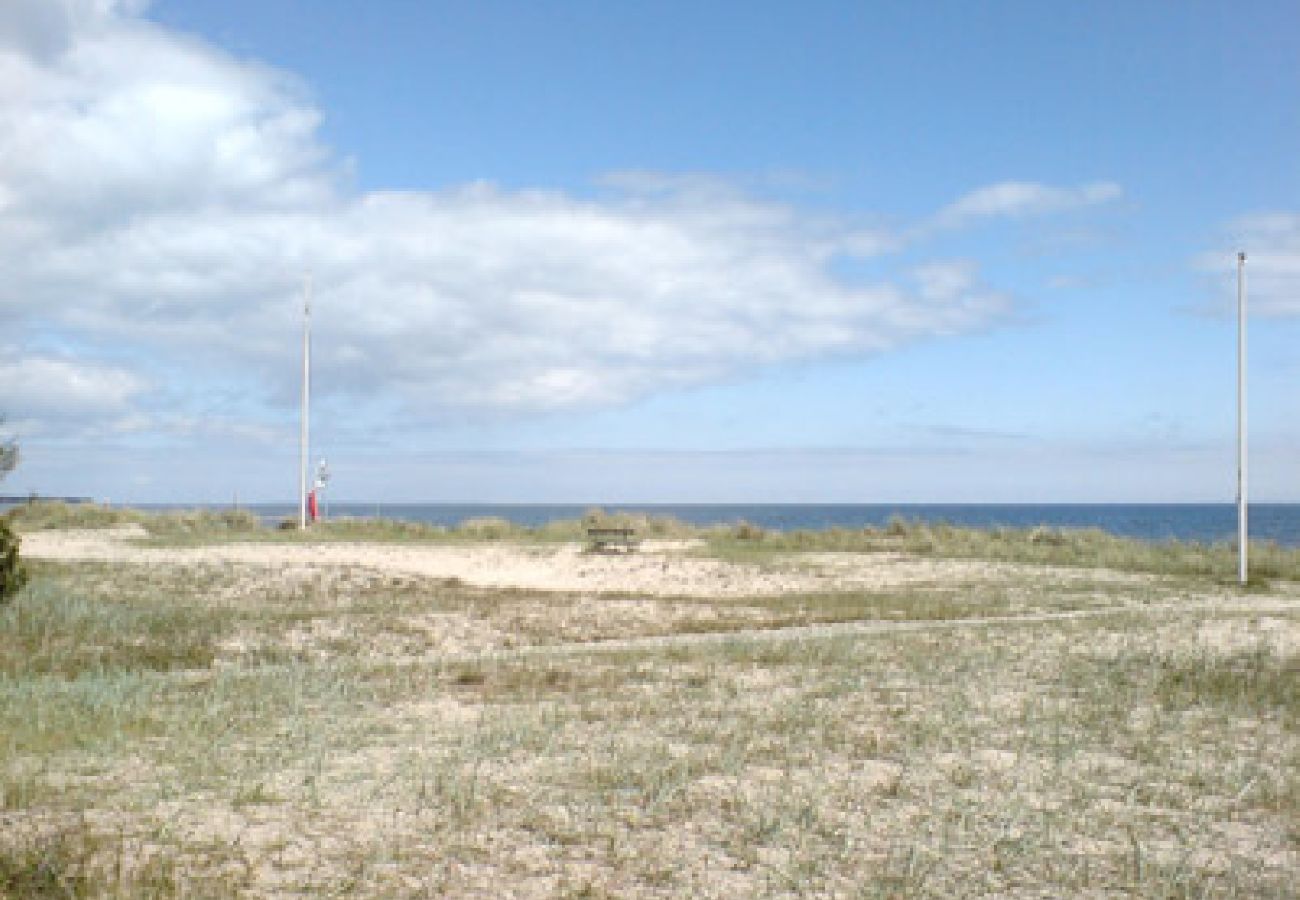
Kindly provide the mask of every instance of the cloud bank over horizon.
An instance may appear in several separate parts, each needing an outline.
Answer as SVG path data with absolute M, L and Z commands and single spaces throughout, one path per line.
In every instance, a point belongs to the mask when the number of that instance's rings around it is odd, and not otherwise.
M 874 355 L 908 343 L 985 329 L 1010 315 L 1011 293 L 987 283 L 976 260 L 945 257 L 914 229 L 888 230 L 754 196 L 718 180 L 703 182 L 651 172 L 606 177 L 591 197 L 550 190 L 507 190 L 483 181 L 421 192 L 357 192 L 349 188 L 348 168 L 318 137 L 321 114 L 298 79 L 143 19 L 144 3 L 119 0 L 19 1 L 0 11 L 0 230 L 9 260 L 0 298 L 0 403 L 24 432 L 54 438 L 192 432 L 197 420 L 232 429 L 245 410 L 293 408 L 300 282 L 309 270 L 315 286 L 316 364 L 322 391 L 360 396 L 417 421 L 448 417 L 471 419 L 617 407 L 657 393 L 725 381 L 774 364 Z M 931 216 L 931 227 L 952 230 L 992 219 L 1061 214 L 1115 201 L 1123 190 L 1105 180 L 1072 187 L 1011 180 L 972 190 Z M 843 275 L 844 262 L 870 265 L 870 278 Z M 210 410 L 237 410 L 224 425 Z M 1279 240 L 1295 244 L 1295 222 Z

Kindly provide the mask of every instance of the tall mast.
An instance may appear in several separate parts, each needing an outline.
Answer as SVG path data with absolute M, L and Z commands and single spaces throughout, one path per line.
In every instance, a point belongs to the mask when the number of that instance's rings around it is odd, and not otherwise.
M 1239 251 L 1237 260 L 1238 284 L 1238 359 L 1237 386 L 1237 496 L 1238 512 L 1239 582 L 1244 586 L 1248 579 L 1247 432 L 1246 377 L 1247 368 L 1245 267 L 1246 254 Z
M 307 524 L 307 493 L 309 445 L 310 371 L 310 325 L 312 282 L 310 273 L 304 277 L 302 364 L 302 383 L 300 429 L 299 498 L 299 521 L 300 529 L 305 529 Z

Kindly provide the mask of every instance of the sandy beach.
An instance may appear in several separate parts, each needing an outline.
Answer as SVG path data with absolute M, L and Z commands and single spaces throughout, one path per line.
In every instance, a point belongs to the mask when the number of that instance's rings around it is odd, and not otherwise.
M 992 579 L 1004 580 L 1026 570 L 1025 566 L 972 560 L 926 559 L 899 553 L 794 553 L 751 564 L 714 559 L 695 553 L 704 545 L 698 540 L 644 541 L 635 553 L 590 553 L 581 543 L 539 544 L 482 542 L 471 544 L 340 542 L 307 544 L 223 543 L 197 547 L 154 547 L 143 544 L 148 534 L 138 525 L 100 529 L 36 531 L 24 537 L 23 552 L 34 559 L 96 561 L 140 565 L 195 566 L 234 564 L 281 572 L 362 568 L 384 576 L 407 575 L 433 579 L 454 579 L 479 587 L 675 597 L 719 598 L 863 590 Z M 1034 574 L 1063 582 L 1092 580 L 1131 584 L 1138 576 L 1110 571 L 1034 566 Z

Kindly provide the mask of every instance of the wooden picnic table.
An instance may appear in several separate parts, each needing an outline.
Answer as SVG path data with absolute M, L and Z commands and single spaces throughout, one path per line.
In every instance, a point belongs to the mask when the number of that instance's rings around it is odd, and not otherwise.
M 637 547 L 639 543 L 635 535 L 635 529 L 628 527 L 614 527 L 594 526 L 588 528 L 589 550 L 593 552 L 605 552 L 616 549 L 626 552 L 633 552 Z

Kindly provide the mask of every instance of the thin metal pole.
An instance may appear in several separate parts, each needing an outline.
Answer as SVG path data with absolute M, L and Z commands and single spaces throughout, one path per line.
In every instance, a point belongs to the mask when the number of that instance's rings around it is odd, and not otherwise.
M 310 323 L 312 282 L 310 274 L 304 276 L 304 307 L 302 361 L 303 368 L 300 424 L 299 507 L 299 521 L 300 529 L 305 529 L 307 525 L 307 484 L 308 476 L 310 385 Z
M 1247 349 L 1246 327 L 1247 321 L 1246 306 L 1245 271 L 1246 253 L 1238 252 L 1238 315 L 1237 432 L 1238 468 L 1237 491 L 1238 511 L 1239 583 L 1245 585 L 1248 579 L 1248 502 L 1247 457 L 1246 357 Z

